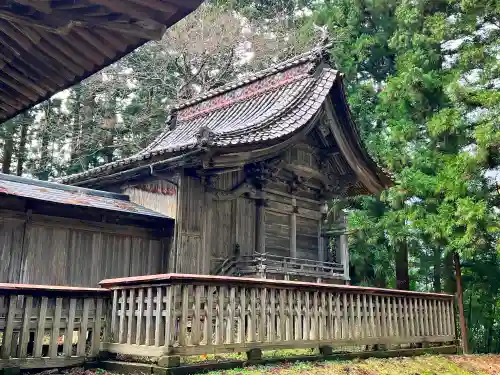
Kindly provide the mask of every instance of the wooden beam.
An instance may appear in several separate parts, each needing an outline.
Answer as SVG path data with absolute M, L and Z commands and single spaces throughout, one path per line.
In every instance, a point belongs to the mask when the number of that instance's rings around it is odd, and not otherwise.
M 44 53 L 49 56 L 51 56 L 55 59 L 60 63 L 64 65 L 66 69 L 76 76 L 82 76 L 85 72 L 85 68 L 68 58 L 61 52 L 57 48 L 53 48 L 47 41 L 43 41 L 36 46 Z
M 19 73 L 14 69 L 10 67 L 4 62 L 0 62 L 0 71 L 5 74 L 11 77 L 24 86 L 28 87 L 39 95 L 44 96 L 48 91 L 44 89 L 38 85 L 33 81 L 30 80 L 29 77 L 23 75 Z
M 106 23 L 108 24 L 103 24 L 96 28 L 100 29 L 105 28 L 113 31 L 127 34 L 138 37 L 143 39 L 152 40 L 161 40 L 163 35 L 166 30 L 166 26 L 156 29 L 148 29 L 131 24 Z
M 4 45 L 0 50 L 0 58 L 12 65 L 15 64 L 17 70 L 21 71 L 24 74 L 29 77 L 36 77 L 37 81 L 44 84 L 46 88 L 51 90 L 57 87 L 61 87 L 64 82 L 59 76 L 49 77 L 45 76 L 46 72 L 43 71 L 43 64 L 38 64 L 30 63 L 22 54 L 21 50 L 11 45 L 9 41 L 3 38 L 0 32 L 0 45 Z
M 104 43 L 101 42 L 99 38 L 94 35 L 86 29 L 79 27 L 75 27 L 73 31 L 92 46 L 100 51 L 105 54 L 108 58 L 113 59 L 116 55 L 114 49 Z
M 142 6 L 150 9 L 154 11 L 159 11 L 166 14 L 170 16 L 176 13 L 178 10 L 177 6 L 170 0 L 166 2 L 155 0 L 129 0 L 129 1 Z M 185 0 L 183 2 L 188 4 L 182 4 L 182 0 L 176 5 L 187 5 L 191 9 L 198 5 L 189 5 L 189 1 Z
M 21 93 L 21 96 L 15 95 L 15 99 L 12 95 L 10 96 L 8 95 L 5 89 L 4 89 L 0 95 L 0 99 L 1 99 L 8 104 L 13 107 L 20 109 L 30 104 L 30 100 Z M 13 89 L 10 84 L 6 82 L 5 77 L 0 76 L 0 81 L 3 82 L 8 85 L 8 88 L 12 90 Z
M 120 34 L 103 29 L 98 33 L 106 42 L 118 48 L 119 51 L 124 52 L 127 50 L 128 45 L 136 44 L 140 41 L 136 37 L 128 36 Z
M 265 253 L 265 203 L 263 199 L 255 200 L 256 204 L 256 227 L 255 235 L 256 233 L 255 246 L 255 251 L 262 254 Z
M 11 113 L 16 111 L 16 108 L 12 107 L 6 103 L 1 101 L 1 98 L 0 101 L 0 108 L 4 110 L 4 112 Z
M 38 51 L 35 44 L 33 44 L 23 33 L 22 35 L 9 23 L 4 21 L 0 21 L 0 30 L 6 35 L 14 42 L 36 59 L 37 64 L 43 63 L 46 67 L 45 71 L 46 70 L 45 74 L 52 72 L 56 75 L 61 75 L 67 79 L 67 80 L 71 80 L 75 78 L 74 74 L 65 69 L 63 65 L 59 64 L 57 66 L 54 66 L 54 60 L 46 56 L 42 53 Z M 8 43 L 11 45 L 13 43 Z
M 44 29 L 51 32 L 66 33 L 70 31 L 71 25 L 69 24 L 60 24 L 60 20 L 52 17 L 47 16 L 44 18 L 50 18 L 50 20 L 41 21 L 36 19 L 16 14 L 5 9 L 0 8 L 0 18 L 13 23 L 18 24 Z M 58 26 L 53 26 L 55 24 Z
M 38 11 L 46 14 L 50 14 L 52 13 L 51 2 L 50 0 L 13 0 L 16 2 L 20 4 L 28 6 Z
M 105 60 L 103 55 L 97 52 L 93 46 L 89 44 L 85 41 L 79 36 L 75 33 L 72 32 L 65 38 L 71 47 L 78 50 L 81 54 L 85 55 L 87 59 L 96 65 L 102 65 Z M 52 40 L 47 32 L 46 39 L 48 40 L 53 44 L 59 43 L 57 36 L 52 36 Z
M 115 12 L 125 14 L 129 16 L 138 20 L 144 21 L 148 21 L 149 25 L 153 28 L 160 28 L 165 26 L 161 16 L 162 12 L 158 9 L 154 9 L 137 4 L 135 5 L 129 1 L 123 0 L 86 0 L 90 3 L 103 6 Z
M 52 49 L 56 49 L 62 53 L 68 58 L 75 64 L 87 70 L 92 70 L 96 64 L 87 58 L 87 54 L 82 54 L 82 52 L 75 49 L 62 38 L 57 38 L 60 40 L 55 40 L 56 38 L 53 34 L 40 31 L 40 34 L 44 42 L 50 45 Z
M 295 258 L 297 258 L 297 204 L 296 199 L 294 196 L 292 199 L 292 212 L 290 216 L 290 257 Z

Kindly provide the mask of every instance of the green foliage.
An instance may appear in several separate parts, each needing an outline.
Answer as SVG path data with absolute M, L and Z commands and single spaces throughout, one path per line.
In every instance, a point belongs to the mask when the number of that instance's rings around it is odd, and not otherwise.
M 499 206 L 495 183 L 488 179 L 487 172 L 499 167 L 500 62 L 498 53 L 500 46 L 500 6 L 494 1 L 448 1 L 332 0 L 317 8 L 314 16 L 317 23 L 327 26 L 335 41 L 331 53 L 340 70 L 346 73 L 349 80 L 349 101 L 359 123 L 364 141 L 375 158 L 394 174 L 395 186 L 379 197 L 362 198 L 351 204 L 349 220 L 351 259 L 354 273 L 352 282 L 364 284 L 396 286 L 395 270 L 407 267 L 411 279 L 410 286 L 416 289 L 454 292 L 450 254 L 458 251 L 464 264 L 464 277 L 466 308 L 469 318 L 472 347 L 478 351 L 499 351 L 498 331 L 500 323 L 499 305 L 500 269 L 498 264 Z M 396 255 L 408 251 L 409 265 L 401 263 Z

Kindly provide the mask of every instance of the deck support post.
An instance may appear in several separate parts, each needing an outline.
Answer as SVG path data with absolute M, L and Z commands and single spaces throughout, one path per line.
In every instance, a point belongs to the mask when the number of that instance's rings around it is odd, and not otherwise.
M 21 374 L 21 370 L 20 367 L 17 367 L 14 366 L 10 367 L 6 367 L 2 369 L 0 369 L 0 375 L 19 375 Z
M 324 357 L 332 356 L 333 354 L 333 349 L 331 346 L 327 345 L 323 346 L 320 346 L 319 348 L 320 354 Z
M 158 362 L 158 366 L 167 368 L 178 367 L 180 366 L 180 356 L 163 356 L 159 358 Z
M 250 350 L 246 352 L 248 362 L 249 361 L 257 361 L 262 359 L 262 350 L 257 348 L 253 348 L 255 349 L 250 349 Z

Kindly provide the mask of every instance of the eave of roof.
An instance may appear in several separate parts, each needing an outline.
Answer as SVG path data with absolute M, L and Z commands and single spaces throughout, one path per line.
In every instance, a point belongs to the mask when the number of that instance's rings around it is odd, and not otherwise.
M 149 40 L 160 39 L 166 29 L 174 24 L 198 7 L 203 0 L 62 0 L 43 1 L 39 0 L 7 0 L 0 3 L 0 50 L 0 122 L 5 121 L 91 75 L 126 55 Z
M 153 217 L 163 219 L 171 219 L 162 214 L 146 208 L 130 201 L 127 195 L 65 185 L 4 174 L 0 174 L 0 196 L 7 195 L 59 204 L 69 205 L 73 205 L 128 214 Z

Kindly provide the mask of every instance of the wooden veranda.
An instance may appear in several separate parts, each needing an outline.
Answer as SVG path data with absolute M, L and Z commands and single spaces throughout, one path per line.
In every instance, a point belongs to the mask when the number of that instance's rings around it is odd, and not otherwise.
M 100 288 L 74 288 L 28 285 L 0 284 L 0 368 L 15 367 L 22 369 L 73 366 L 110 354 L 154 357 L 161 367 L 179 367 L 181 357 L 194 355 L 239 352 L 247 352 L 250 359 L 258 359 L 264 350 L 293 348 L 320 348 L 322 354 L 329 355 L 338 348 L 371 346 L 372 348 L 448 346 L 455 345 L 456 338 L 453 295 L 275 280 L 177 274 L 163 274 L 105 280 L 101 282 Z

